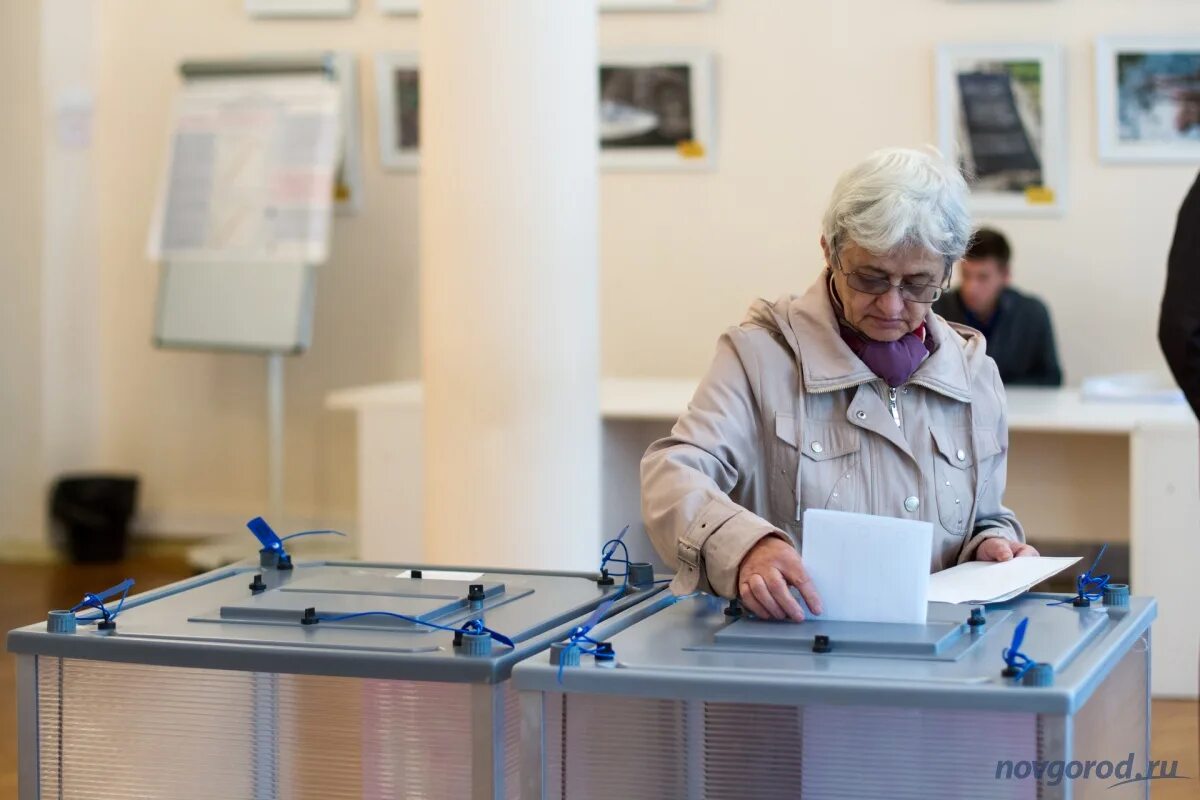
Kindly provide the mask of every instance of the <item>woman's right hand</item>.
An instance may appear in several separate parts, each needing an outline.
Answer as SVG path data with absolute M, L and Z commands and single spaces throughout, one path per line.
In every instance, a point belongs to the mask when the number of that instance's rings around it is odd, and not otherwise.
M 813 614 L 820 614 L 822 610 L 821 601 L 796 549 L 791 543 L 775 535 L 769 535 L 760 540 L 743 558 L 738 571 L 739 598 L 744 605 L 757 616 L 764 619 L 790 619 L 799 623 L 805 619 L 803 608 L 789 590 L 789 586 L 795 586 Z

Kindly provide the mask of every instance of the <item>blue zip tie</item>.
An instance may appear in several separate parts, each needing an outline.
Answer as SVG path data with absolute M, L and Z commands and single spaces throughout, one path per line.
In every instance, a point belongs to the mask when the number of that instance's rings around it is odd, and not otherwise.
M 88 593 L 83 596 L 83 600 L 69 611 L 73 613 L 83 609 L 96 609 L 99 613 L 94 616 L 77 618 L 79 622 L 89 623 L 102 620 L 108 622 L 116 618 L 121 611 L 129 590 L 135 583 L 132 578 L 128 578 L 118 584 L 98 593 Z M 116 609 L 110 612 L 104 602 L 120 593 L 119 601 Z
M 1088 570 L 1077 576 L 1076 581 L 1077 597 L 1086 599 L 1090 602 L 1102 601 L 1104 592 L 1112 577 L 1107 573 L 1096 575 L 1095 571 L 1107 548 L 1106 542 L 1102 547 Z M 1047 605 L 1061 605 L 1074 602 L 1075 598 L 1070 598 L 1051 602 Z
M 345 533 L 331 529 L 320 529 L 303 531 L 280 537 L 260 515 L 245 523 L 247 527 L 259 541 L 262 546 L 262 552 L 276 552 L 281 560 L 290 558 L 284 547 L 283 543 L 294 538 L 313 535 L 334 535 L 346 537 Z
M 611 608 L 626 592 L 628 588 L 627 582 L 614 596 L 599 605 L 584 623 L 572 630 L 567 639 L 567 650 L 574 649 L 585 655 L 595 655 L 595 645 L 600 643 L 587 635 L 603 618 Z M 557 679 L 560 684 L 562 683 L 565 661 L 560 659 Z M 582 646 L 579 642 L 587 642 L 593 645 L 590 649 Z
M 628 590 L 628 571 L 621 576 L 625 577 L 625 581 L 619 591 L 612 597 L 601 604 L 583 624 L 572 630 L 567 639 L 567 650 L 577 650 L 584 655 L 595 655 L 595 646 L 601 644 L 587 635 L 604 617 L 612 607 Z M 610 561 L 628 564 L 630 560 L 627 545 L 622 541 L 629 528 L 627 524 L 617 536 L 602 545 L 601 572 Z M 557 678 L 558 682 L 562 683 L 565 660 L 560 659 Z M 613 559 L 617 546 L 622 547 L 625 559 Z M 591 643 L 592 647 L 582 647 L 581 642 Z M 673 578 L 654 583 L 669 583 Z
M 345 620 L 369 616 L 383 616 L 395 618 L 415 624 L 449 632 L 475 635 L 486 633 L 494 640 L 515 649 L 515 644 L 510 638 L 485 626 L 480 620 L 474 619 L 470 620 L 461 627 L 447 626 L 399 613 L 386 611 L 366 611 L 326 617 L 317 617 L 316 622 L 337 622 Z
M 284 549 L 282 544 L 282 540 L 269 525 L 262 516 L 258 516 L 247 522 L 246 526 L 260 542 L 264 551 L 274 551 L 283 553 Z
M 285 542 L 295 538 L 314 535 L 336 535 L 342 537 L 347 537 L 347 533 L 331 529 L 317 529 L 315 530 L 310 530 L 294 533 L 281 537 L 280 541 Z
M 567 640 L 567 650 L 575 649 L 584 655 L 595 655 L 595 646 L 601 644 L 587 635 L 594 626 L 599 622 L 602 615 L 621 595 L 618 595 L 599 608 L 585 624 L 578 627 L 572 631 Z M 702 592 L 697 591 L 684 595 L 676 595 L 672 597 L 665 607 L 673 605 L 681 601 L 699 596 Z M 565 659 L 560 658 L 557 674 L 557 682 L 562 685 L 565 665 Z M 579 642 L 587 642 L 594 646 L 589 648 L 581 646 Z M 625 593 L 623 588 L 621 594 Z
M 1019 681 L 1027 671 L 1038 663 L 1020 651 L 1020 647 L 1023 641 L 1029 621 L 1029 617 L 1025 617 L 1016 626 L 1011 644 L 1001 652 L 1008 670 L 1014 670 L 1015 674 L 1006 676 Z
M 623 538 L 628 531 L 630 527 L 628 523 L 619 533 L 617 537 L 609 540 L 602 545 L 602 558 L 600 566 L 602 570 L 614 556 L 617 544 L 623 548 L 626 562 L 628 561 L 629 555 L 627 546 L 623 543 Z M 613 546 L 609 549 L 609 545 Z
M 581 646 L 577 643 L 573 641 L 568 643 L 566 650 L 576 650 L 585 655 L 594 655 L 596 651 L 596 647 L 586 648 Z M 564 670 L 566 663 L 564 658 L 560 658 L 557 675 L 557 682 L 561 685 L 563 682 Z
M 601 549 L 602 557 L 599 568 L 602 576 L 615 577 L 622 577 L 624 585 L 628 585 L 628 566 L 630 562 L 630 556 L 627 545 L 623 542 L 623 538 L 631 527 L 627 524 L 616 537 L 603 543 Z M 613 575 L 609 574 L 606 568 L 610 562 L 624 564 L 627 570 L 623 573 Z M 622 550 L 624 558 L 614 558 L 618 545 Z

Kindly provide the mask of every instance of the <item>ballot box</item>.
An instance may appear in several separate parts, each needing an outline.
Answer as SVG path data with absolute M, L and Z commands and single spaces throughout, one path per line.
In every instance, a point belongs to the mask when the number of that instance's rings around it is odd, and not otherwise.
M 121 601 L 110 593 L 104 616 L 94 607 L 50 614 L 47 620 L 8 633 L 7 647 L 17 658 L 20 798 L 322 798 L 511 798 L 519 795 L 519 726 L 517 698 L 509 680 L 512 667 L 602 612 L 619 614 L 660 591 L 652 576 L 628 569 L 635 582 L 595 574 L 482 570 L 439 572 L 396 565 L 324 562 L 291 564 L 285 567 L 234 566 Z
M 814 798 L 920 798 L 1147 798 L 1150 784 L 1170 780 L 1170 764 L 1150 764 L 1149 724 L 1150 627 L 1156 613 L 1155 601 L 1113 588 L 1103 599 L 1081 608 L 1060 595 L 1028 594 L 987 608 L 930 603 L 925 624 L 762 621 L 707 595 L 655 599 L 596 628 L 585 641 L 561 643 L 516 667 L 513 678 L 521 699 L 526 749 L 523 768 L 524 798 L 706 798 Z

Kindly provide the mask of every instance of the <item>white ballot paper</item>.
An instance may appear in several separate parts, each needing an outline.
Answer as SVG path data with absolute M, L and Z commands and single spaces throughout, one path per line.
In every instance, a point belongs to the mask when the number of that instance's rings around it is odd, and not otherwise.
M 176 103 L 169 155 L 147 247 L 151 260 L 220 262 L 320 264 L 327 260 L 340 131 L 339 94 L 332 81 L 320 76 L 288 76 L 268 78 L 202 79 L 186 83 Z
M 473 581 L 479 579 L 485 573 L 475 572 L 467 572 L 447 570 L 435 570 L 425 569 L 421 571 L 421 578 L 427 580 L 442 580 Z M 405 570 L 398 573 L 392 577 L 399 578 L 412 578 L 411 570 Z
M 812 509 L 805 511 L 803 519 L 802 558 L 823 604 L 822 620 L 924 624 L 926 618 L 932 536 L 932 523 L 844 512 Z
M 929 579 L 928 602 L 963 603 L 993 603 L 1002 602 L 1025 592 L 1033 586 L 1078 562 L 1081 557 L 1023 557 L 1004 562 L 970 561 L 933 574 Z

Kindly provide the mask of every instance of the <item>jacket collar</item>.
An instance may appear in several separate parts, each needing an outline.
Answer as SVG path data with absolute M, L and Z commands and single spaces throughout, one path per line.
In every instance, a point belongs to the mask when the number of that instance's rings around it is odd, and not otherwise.
M 826 277 L 823 271 L 815 283 L 802 295 L 793 298 L 788 308 L 788 321 L 795 335 L 805 391 L 815 393 L 841 390 L 880 379 L 853 352 L 841 337 L 836 316 L 826 286 Z M 962 338 L 930 310 L 924 320 L 933 350 L 909 380 L 910 384 L 920 385 L 961 402 L 970 403 L 970 375 Z

